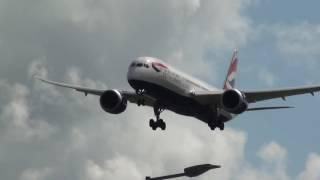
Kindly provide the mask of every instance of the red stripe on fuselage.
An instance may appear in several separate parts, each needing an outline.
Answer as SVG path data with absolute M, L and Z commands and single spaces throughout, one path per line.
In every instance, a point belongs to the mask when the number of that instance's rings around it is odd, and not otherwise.
M 153 62 L 152 64 L 157 67 L 159 67 L 167 69 L 167 65 L 166 67 L 164 64 L 156 62 Z
M 156 62 L 152 62 L 152 66 L 155 71 L 160 72 L 160 69 L 167 69 L 167 66 L 163 65 L 162 63 Z

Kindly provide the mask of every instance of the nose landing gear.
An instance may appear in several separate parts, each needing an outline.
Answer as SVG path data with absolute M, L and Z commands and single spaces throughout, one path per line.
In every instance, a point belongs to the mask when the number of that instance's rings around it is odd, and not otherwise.
M 141 98 L 138 99 L 137 104 L 138 106 L 142 106 L 140 105 L 144 106 L 145 104 L 145 98 L 144 100 L 143 96 L 145 92 L 145 90 L 143 89 L 137 89 L 136 92 L 137 95 L 141 97 Z

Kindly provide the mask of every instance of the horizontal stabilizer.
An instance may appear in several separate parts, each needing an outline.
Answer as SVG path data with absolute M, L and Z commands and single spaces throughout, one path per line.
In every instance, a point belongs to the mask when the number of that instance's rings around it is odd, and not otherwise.
M 249 111 L 253 111 L 268 110 L 283 109 L 293 108 L 295 107 L 289 106 L 276 106 L 274 107 L 262 107 L 250 108 L 246 110 Z

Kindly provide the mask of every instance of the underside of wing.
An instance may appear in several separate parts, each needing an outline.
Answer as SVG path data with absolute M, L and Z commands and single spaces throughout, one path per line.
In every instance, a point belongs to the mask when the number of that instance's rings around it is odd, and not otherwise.
M 289 88 L 277 89 L 268 90 L 254 91 L 241 91 L 241 92 L 244 96 L 246 101 L 249 103 L 253 103 L 266 100 L 278 98 L 282 98 L 284 100 L 289 96 L 299 95 L 304 94 L 309 94 L 314 95 L 314 93 L 320 91 L 320 86 L 306 86 L 304 87 Z M 211 104 L 215 104 L 213 103 L 219 104 L 223 95 L 224 91 L 223 90 L 219 90 L 217 91 L 213 91 L 193 92 L 192 94 L 195 100 L 202 104 L 206 105 Z
M 153 107 L 156 101 L 157 100 L 152 97 L 145 94 L 143 95 L 138 95 L 134 92 L 125 91 L 121 91 L 121 92 L 126 98 L 129 102 L 140 105 L 140 104 L 143 105 Z
M 267 100 L 277 98 L 282 98 L 284 101 L 287 96 L 291 96 L 303 94 L 309 94 L 307 93 L 314 95 L 314 92 L 316 92 L 320 91 L 320 86 L 307 86 L 305 87 L 290 88 L 282 89 L 267 90 L 261 91 L 242 91 L 245 95 L 246 99 L 249 103 L 253 103 L 255 102 Z
M 289 106 L 276 106 L 272 107 L 261 107 L 249 108 L 245 111 L 254 111 L 269 110 L 284 109 L 294 108 L 295 107 Z
M 219 103 L 222 95 L 224 91 L 222 90 L 219 90 L 215 91 L 205 91 L 193 92 L 192 95 L 195 100 L 201 104 L 205 105 L 209 105 L 215 103 L 213 102 Z

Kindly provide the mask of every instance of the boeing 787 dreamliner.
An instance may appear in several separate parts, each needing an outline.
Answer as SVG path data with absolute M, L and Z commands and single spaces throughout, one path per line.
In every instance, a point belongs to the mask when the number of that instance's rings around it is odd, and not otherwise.
M 132 91 L 112 89 L 95 89 L 51 81 L 38 77 L 37 78 L 44 82 L 55 85 L 73 89 L 77 91 L 98 96 L 100 97 L 100 104 L 103 110 L 112 114 L 118 114 L 124 112 L 127 106 L 127 102 L 135 103 L 139 106 L 149 106 L 154 109 L 155 119 L 150 119 L 149 124 L 154 131 L 159 127 L 164 131 L 166 128 L 166 123 L 160 118 L 160 114 L 165 110 L 169 110 L 181 115 L 190 116 L 195 118 L 207 124 L 213 131 L 216 127 L 224 131 L 224 124 L 234 118 L 238 115 L 247 111 L 253 111 L 275 109 L 292 108 L 288 106 L 264 107 L 258 107 L 250 108 L 249 104 L 271 99 L 278 98 L 284 99 L 288 96 L 303 94 L 308 93 L 314 95 L 314 92 L 320 91 L 320 86 L 310 86 L 291 88 L 276 89 L 255 91 L 248 91 L 235 88 L 235 83 L 238 59 L 237 51 L 234 51 L 224 84 L 221 89 L 214 87 L 195 78 L 180 71 L 166 63 L 156 58 L 150 57 L 139 57 L 130 64 L 127 75 L 128 82 L 133 89 Z

